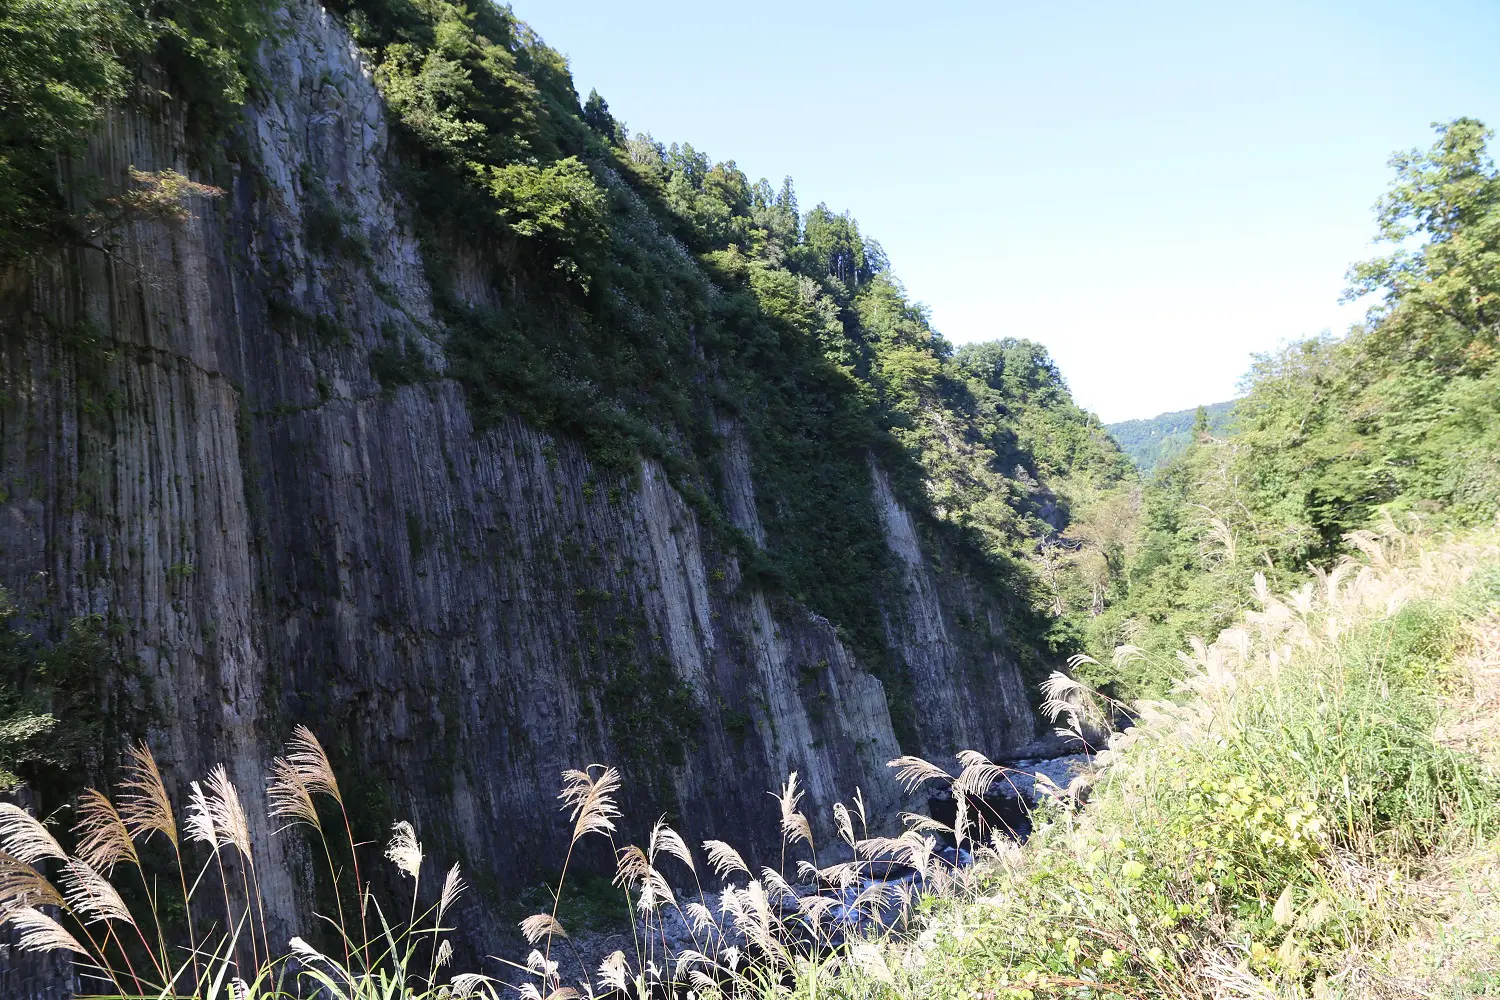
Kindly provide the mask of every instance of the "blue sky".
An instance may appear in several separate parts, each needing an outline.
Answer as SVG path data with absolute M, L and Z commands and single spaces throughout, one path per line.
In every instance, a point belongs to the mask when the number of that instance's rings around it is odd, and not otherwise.
M 1388 184 L 1391 151 L 1430 143 L 1430 122 L 1468 114 L 1500 126 L 1500 2 L 1116 2 L 861 3 L 772 0 L 734 5 L 674 0 L 514 0 L 513 9 L 569 60 L 581 95 L 596 87 L 627 127 L 736 161 L 752 178 L 793 176 L 804 211 L 821 201 L 853 213 L 866 233 L 880 239 L 911 296 L 929 305 L 936 327 L 955 343 L 1010 335 L 1038 340 L 1051 350 L 1080 402 L 1110 422 L 1230 398 L 1255 352 L 1328 329 L 1341 333 L 1364 310 L 1336 304 L 1348 264 L 1369 254 L 1373 204 Z

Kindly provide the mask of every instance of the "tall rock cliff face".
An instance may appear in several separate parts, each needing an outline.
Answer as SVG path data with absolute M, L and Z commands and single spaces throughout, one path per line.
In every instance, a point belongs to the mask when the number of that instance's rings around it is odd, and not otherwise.
M 648 820 L 669 812 L 690 841 L 717 836 L 764 851 L 775 842 L 774 803 L 764 794 L 795 769 L 807 784 L 809 816 L 862 787 L 874 823 L 889 822 L 899 804 L 884 763 L 904 750 L 939 758 L 969 746 L 995 756 L 1035 738 L 1035 715 L 1015 665 L 1002 655 L 1005 621 L 974 584 L 930 554 L 873 459 L 869 480 L 897 571 L 885 587 L 880 614 L 905 674 L 916 744 L 898 748 L 888 690 L 847 648 L 834 625 L 742 579 L 740 565 L 651 460 L 626 477 L 596 469 L 581 446 L 513 420 L 477 431 L 460 385 L 444 377 L 389 388 L 371 374 L 371 355 L 397 338 L 415 343 L 441 377 L 445 340 L 406 205 L 391 178 L 396 163 L 379 94 L 342 28 L 317 5 L 294 2 L 264 55 L 270 91 L 246 108 L 233 169 L 203 178 L 226 189 L 222 199 L 195 198 L 187 223 L 133 222 L 109 254 L 81 248 L 6 276 L 0 423 L 0 583 L 57 621 L 88 612 L 108 615 L 122 671 L 108 688 L 115 716 L 148 736 L 178 782 L 221 760 L 253 800 L 266 762 L 295 723 L 307 723 L 332 746 L 370 836 L 393 818 L 411 819 L 437 859 L 462 861 L 480 887 L 465 923 L 479 938 L 498 927 L 498 896 L 560 863 L 563 829 L 554 801 L 561 769 L 602 760 L 625 771 L 625 812 Z M 112 114 L 72 177 L 117 183 L 129 168 L 192 170 L 178 107 Z M 718 501 L 748 538 L 763 541 L 750 450 L 733 419 L 723 418 Z M 290 914 L 306 861 L 293 855 L 261 871 L 274 911 Z M 464 295 L 482 302 L 490 281 L 477 270 L 454 276 Z

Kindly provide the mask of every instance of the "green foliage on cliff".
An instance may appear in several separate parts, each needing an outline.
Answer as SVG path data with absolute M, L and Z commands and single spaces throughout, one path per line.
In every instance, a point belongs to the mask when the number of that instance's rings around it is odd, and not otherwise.
M 185 96 L 191 124 L 200 135 L 223 125 L 226 113 L 237 108 L 247 93 L 251 52 L 270 26 L 265 0 L 0 0 L 0 181 L 0 266 L 58 244 L 91 243 L 92 191 L 73 188 L 65 194 L 59 180 L 59 161 L 79 154 L 108 104 L 141 100 L 148 95 L 139 78 L 150 59 L 164 67 Z
M 96 616 L 73 619 L 56 642 L 44 642 L 28 626 L 9 593 L 0 588 L 0 788 L 9 788 L 22 778 L 50 787 L 66 787 L 81 778 L 86 755 L 96 752 L 100 744 L 102 713 L 98 700 L 98 683 L 110 660 L 104 641 L 104 622 Z
M 77 151 L 102 113 L 104 103 L 123 97 L 129 76 L 118 51 L 138 49 L 145 44 L 143 32 L 124 4 L 102 4 L 79 0 L 6 0 L 0 4 L 0 45 L 7 57 L 0 60 L 0 263 L 23 256 L 41 243 L 54 241 L 66 228 L 67 214 L 56 176 L 58 155 Z
M 1190 409 L 1160 414 L 1152 418 L 1132 420 L 1107 425 L 1107 429 L 1123 451 L 1131 458 L 1140 472 L 1148 474 L 1170 461 L 1186 449 L 1201 428 L 1214 435 L 1222 435 L 1229 429 L 1234 406 L 1232 400 Z M 1200 411 L 1203 426 L 1199 429 Z
M 665 145 L 616 121 L 597 92 L 581 105 L 563 60 L 504 9 L 478 1 L 344 0 L 334 6 L 368 54 L 398 127 L 441 314 L 447 326 L 450 373 L 464 384 L 480 425 L 512 415 L 586 442 L 598 463 L 629 475 L 637 452 L 656 459 L 726 546 L 742 554 L 753 581 L 784 590 L 833 621 L 867 661 L 900 691 L 902 671 L 885 646 L 880 595 L 893 572 L 870 477 L 873 456 L 940 556 L 986 583 L 1013 612 L 1012 653 L 1039 662 L 1049 622 L 1033 608 L 1030 552 L 1068 521 L 1064 479 L 1117 484 L 1130 470 L 1100 425 L 1074 405 L 1042 348 L 1016 340 L 955 353 L 892 276 L 884 253 L 850 217 L 821 205 L 803 213 L 791 183 L 752 182 L 732 161 L 718 162 L 689 145 Z M 758 553 L 727 521 L 722 436 L 731 425 L 747 437 L 767 551 Z M 457 274 L 475 270 L 501 297 L 482 306 L 462 298 Z M 460 240 L 486 248 L 478 260 L 458 261 L 449 251 Z

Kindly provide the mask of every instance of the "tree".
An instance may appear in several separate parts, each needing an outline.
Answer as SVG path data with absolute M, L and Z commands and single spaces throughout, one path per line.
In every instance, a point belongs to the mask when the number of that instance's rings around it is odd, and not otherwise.
M 597 133 L 611 143 L 619 143 L 623 136 L 622 128 L 610 112 L 607 102 L 595 89 L 591 89 L 583 108 L 583 120 Z
M 0 262 L 25 256 L 44 245 L 71 238 L 70 219 L 57 184 L 57 158 L 78 152 L 106 103 L 121 98 L 130 79 L 123 58 L 146 48 L 151 38 L 143 23 L 124 0 L 0 0 L 0 109 Z
M 804 259 L 807 267 L 819 269 L 852 290 L 874 275 L 867 266 L 864 253 L 865 245 L 856 223 L 848 213 L 837 215 L 831 212 L 825 204 L 820 204 L 808 214 L 804 224 Z
M 1476 119 L 1462 118 L 1434 126 L 1439 138 L 1427 152 L 1413 150 L 1395 155 L 1390 162 L 1397 174 L 1395 184 L 1376 206 L 1380 241 L 1396 245 L 1394 252 L 1353 266 L 1346 301 L 1381 292 L 1384 297 L 1370 311 L 1370 327 L 1380 329 L 1379 346 L 1407 357 L 1420 352 L 1449 369 L 1492 353 L 1500 314 L 1500 181 L 1486 146 L 1493 133 Z M 1414 238 L 1422 241 L 1415 249 L 1403 246 Z
M 752 191 L 751 213 L 754 223 L 785 247 L 796 246 L 801 236 L 800 217 L 792 178 L 788 176 L 784 178 L 780 191 L 773 191 L 768 181 L 763 178 Z

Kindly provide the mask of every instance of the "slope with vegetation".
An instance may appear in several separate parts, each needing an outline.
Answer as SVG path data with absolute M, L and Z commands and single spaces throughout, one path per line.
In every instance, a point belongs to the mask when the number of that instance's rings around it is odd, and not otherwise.
M 1234 405 L 1232 400 L 1190 409 L 1160 414 L 1151 418 L 1129 420 L 1107 425 L 1110 434 L 1143 474 L 1149 474 L 1178 456 L 1202 432 L 1221 436 L 1230 426 Z
M 1184 654 L 1176 699 L 1136 704 L 1137 723 L 1099 755 L 1086 807 L 1077 787 L 1055 792 L 1048 823 L 1023 848 L 995 846 L 961 893 L 931 900 L 921 939 L 883 948 L 876 962 L 851 963 L 828 992 L 843 997 L 1101 996 L 1140 997 L 1325 997 L 1489 995 L 1500 960 L 1500 928 L 1493 916 L 1500 885 L 1500 779 L 1494 747 L 1500 713 L 1495 687 L 1500 639 L 1500 549 L 1492 531 L 1451 541 L 1359 534 L 1368 563 L 1347 562 L 1283 597 L 1273 597 L 1260 577 L 1245 620 Z M 1060 684 L 1059 708 L 1079 714 L 1078 692 Z
M 1190 634 L 1212 634 L 1239 617 L 1250 577 L 1263 571 L 1273 583 L 1288 586 L 1305 578 L 1309 564 L 1326 566 L 1345 552 L 1348 532 L 1412 515 L 1436 526 L 1485 523 L 1500 510 L 1500 305 L 1500 178 L 1487 152 L 1488 131 L 1477 121 L 1461 119 L 1439 126 L 1434 146 L 1395 157 L 1396 182 L 1377 207 L 1381 239 L 1393 246 L 1392 254 L 1353 267 L 1349 297 L 1374 296 L 1368 320 L 1341 339 L 1323 338 L 1292 344 L 1255 362 L 1226 434 L 1200 428 L 1189 448 L 1144 484 L 1122 570 L 1110 580 L 1108 606 L 1095 616 L 1073 615 L 1085 643 L 1101 660 L 1119 644 L 1142 647 L 1151 655 L 1122 672 L 1103 667 L 1089 675 L 1120 695 L 1161 694 L 1174 674 L 1172 656 Z

